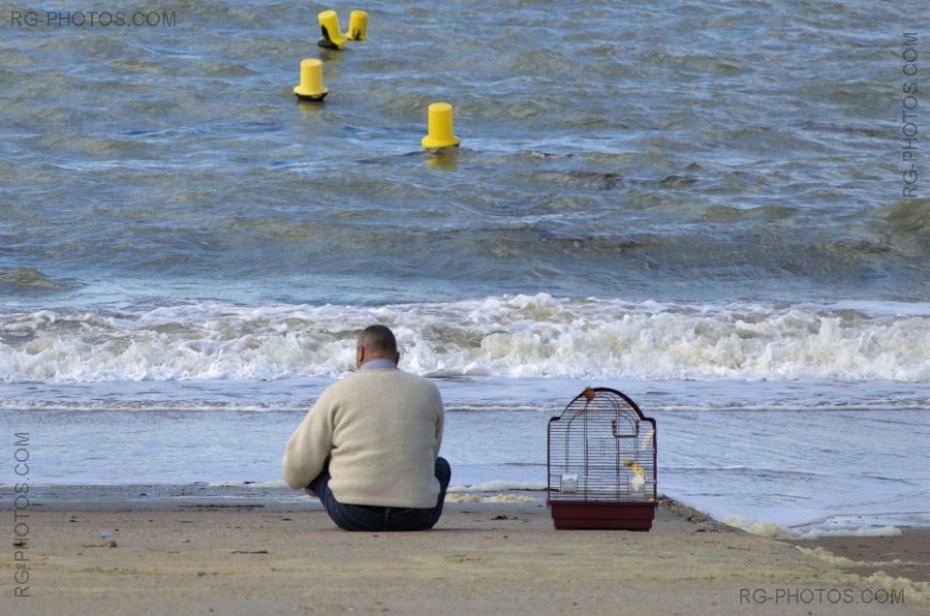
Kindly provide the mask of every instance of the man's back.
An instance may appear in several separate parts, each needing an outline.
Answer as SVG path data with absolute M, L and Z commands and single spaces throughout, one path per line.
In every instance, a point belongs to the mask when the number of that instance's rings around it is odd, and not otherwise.
M 329 456 L 329 487 L 340 503 L 392 507 L 430 508 L 436 505 L 440 487 L 434 473 L 434 467 L 441 443 L 444 420 L 442 402 L 437 387 L 425 379 L 396 369 L 376 369 L 360 371 L 327 388 L 289 440 L 282 463 L 285 480 L 295 490 L 304 487 L 319 474 Z

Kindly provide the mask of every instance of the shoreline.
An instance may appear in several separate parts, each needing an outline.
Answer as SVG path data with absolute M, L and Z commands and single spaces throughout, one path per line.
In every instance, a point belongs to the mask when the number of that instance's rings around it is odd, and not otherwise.
M 37 486 L 28 509 L 32 598 L 12 601 L 13 613 L 134 614 L 191 613 L 243 614 L 274 610 L 283 613 L 484 613 L 488 612 L 554 614 L 579 608 L 597 614 L 648 608 L 664 613 L 731 614 L 738 611 L 755 614 L 805 614 L 814 606 L 819 613 L 907 614 L 925 613 L 930 601 L 926 579 L 930 579 L 930 529 L 908 530 L 900 537 L 833 537 L 801 541 L 783 541 L 752 535 L 716 521 L 672 499 L 661 498 L 652 532 L 594 531 L 554 531 L 543 493 L 507 492 L 499 502 L 447 502 L 442 520 L 433 531 L 417 533 L 347 533 L 334 527 L 317 501 L 280 487 L 141 486 Z M 814 593 L 817 589 L 851 593 L 857 604 L 832 603 L 823 597 L 811 604 L 775 602 L 777 592 Z M 862 603 L 863 593 L 899 593 L 903 603 Z M 13 516 L 12 487 L 2 485 L 0 515 Z M 13 574 L 12 553 L 0 566 L 9 581 Z

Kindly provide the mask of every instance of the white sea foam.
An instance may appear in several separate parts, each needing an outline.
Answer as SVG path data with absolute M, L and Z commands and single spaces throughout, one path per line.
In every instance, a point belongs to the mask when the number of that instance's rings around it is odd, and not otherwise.
M 797 539 L 801 538 L 800 534 L 789 528 L 771 522 L 756 520 L 742 516 L 729 516 L 722 521 L 726 524 L 738 528 L 752 534 L 771 538 L 786 539 Z
M 781 539 L 800 539 L 811 540 L 826 537 L 881 537 L 900 536 L 902 533 L 901 529 L 893 526 L 872 527 L 866 526 L 843 529 L 827 529 L 815 528 L 804 531 L 787 527 L 771 522 L 753 519 L 743 516 L 728 516 L 722 521 L 726 524 L 756 535 Z
M 889 537 L 902 535 L 902 531 L 899 527 L 892 526 L 870 527 L 869 526 L 856 528 L 832 530 L 826 529 L 814 529 L 801 533 L 801 537 L 805 539 L 814 539 L 826 537 L 844 537 L 848 536 L 863 537 Z
M 499 480 L 492 480 L 480 484 L 470 485 L 450 486 L 447 492 L 454 493 L 493 492 L 521 490 L 524 491 L 538 491 L 547 489 L 546 484 L 541 483 L 518 482 Z
M 522 503 L 537 502 L 536 498 L 530 496 L 511 494 L 506 494 L 502 492 L 491 496 L 482 496 L 478 494 L 468 493 L 446 493 L 445 501 L 449 502 L 466 503 Z
M 890 590 L 903 590 L 905 594 L 911 601 L 926 606 L 930 606 L 930 583 L 921 581 L 914 581 L 904 577 L 894 577 L 889 575 L 882 571 L 878 571 L 867 578 L 868 582 Z
M 0 314 L 0 382 L 72 382 L 209 379 L 259 380 L 307 376 L 338 376 L 353 368 L 355 333 L 371 322 L 385 322 L 397 332 L 408 370 L 431 376 L 487 375 L 513 377 L 693 379 L 828 379 L 844 381 L 883 380 L 906 382 L 930 382 L 930 315 L 908 313 L 895 304 L 884 315 L 871 303 L 867 312 L 844 306 L 771 306 L 752 304 L 695 305 L 594 299 L 564 300 L 542 294 L 496 297 L 447 303 L 374 306 L 244 305 L 212 302 L 107 311 L 42 311 Z

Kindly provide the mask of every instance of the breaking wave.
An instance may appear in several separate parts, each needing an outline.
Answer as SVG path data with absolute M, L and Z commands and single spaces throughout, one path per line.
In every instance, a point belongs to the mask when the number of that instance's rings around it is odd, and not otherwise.
M 930 307 L 920 304 L 803 305 L 634 303 L 603 299 L 560 299 L 541 294 L 491 297 L 447 303 L 425 303 L 376 306 L 250 305 L 204 302 L 157 307 L 135 306 L 123 309 L 8 312 L 0 314 L 0 382 L 79 382 L 208 379 L 263 380 L 310 376 L 340 376 L 353 368 L 355 335 L 371 322 L 385 323 L 396 331 L 407 370 L 430 376 L 473 376 L 676 379 L 863 380 L 930 382 Z

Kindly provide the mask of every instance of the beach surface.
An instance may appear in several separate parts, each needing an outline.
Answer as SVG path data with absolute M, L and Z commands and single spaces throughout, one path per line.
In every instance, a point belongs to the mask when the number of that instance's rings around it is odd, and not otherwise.
M 652 532 L 554 531 L 545 501 L 537 494 L 472 495 L 455 497 L 479 502 L 447 502 L 445 514 L 435 530 L 417 533 L 349 533 L 336 529 L 315 499 L 272 499 L 266 489 L 247 496 L 242 491 L 202 490 L 200 494 L 166 494 L 151 486 L 125 486 L 118 488 L 64 488 L 48 492 L 20 512 L 28 515 L 28 537 L 20 547 L 28 558 L 29 598 L 4 599 L 4 614 L 337 614 L 341 613 L 460 614 L 559 614 L 572 611 L 594 614 L 632 613 L 639 610 L 665 614 L 926 614 L 929 604 L 926 584 L 891 578 L 879 567 L 863 568 L 857 561 L 923 561 L 907 571 L 927 576 L 928 533 L 910 532 L 906 538 L 836 538 L 797 545 L 736 531 L 676 502 L 663 499 Z M 6 597 L 13 597 L 14 546 L 1 564 Z M 4 498 L 3 516 L 13 519 L 12 499 Z M 822 549 L 827 545 L 847 560 L 832 558 Z M 869 543 L 872 551 L 844 552 Z M 891 559 L 881 546 L 899 552 Z

